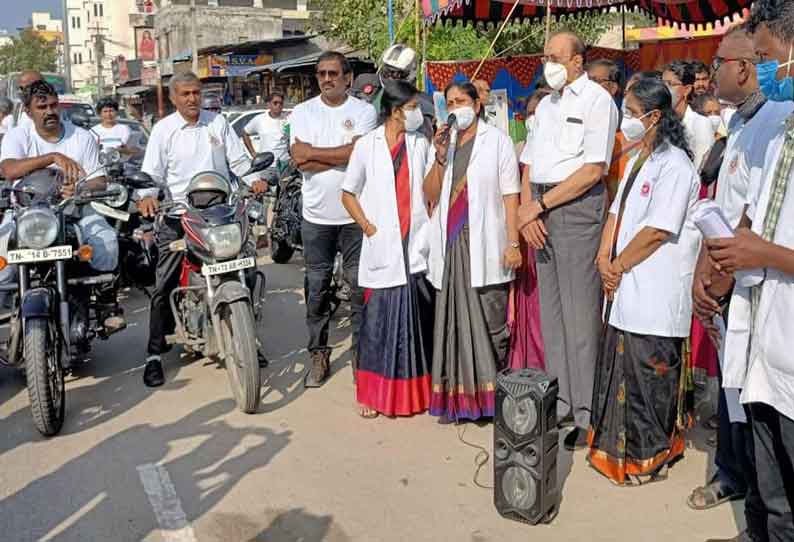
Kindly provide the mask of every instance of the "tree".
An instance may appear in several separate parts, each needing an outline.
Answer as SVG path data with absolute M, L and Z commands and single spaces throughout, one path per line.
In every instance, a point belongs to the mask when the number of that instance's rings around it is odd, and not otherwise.
M 18 37 L 12 37 L 12 43 L 0 48 L 0 73 L 7 73 L 29 69 L 41 71 L 52 71 L 56 70 L 57 52 L 55 45 L 48 42 L 31 30 L 27 29 L 22 31 Z

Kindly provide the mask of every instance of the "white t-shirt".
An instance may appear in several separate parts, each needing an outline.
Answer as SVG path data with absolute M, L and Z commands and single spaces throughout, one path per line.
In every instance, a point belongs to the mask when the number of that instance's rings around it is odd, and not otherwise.
M 715 133 L 711 121 L 706 117 L 697 113 L 688 105 L 682 122 L 685 128 L 687 141 L 694 156 L 693 162 L 697 171 L 699 171 L 702 163 L 715 141 Z
M 337 107 L 329 107 L 318 96 L 298 105 L 293 111 L 290 117 L 290 143 L 294 144 L 298 140 L 320 148 L 333 148 L 351 144 L 355 137 L 364 135 L 376 127 L 377 115 L 372 105 L 353 97 L 348 97 L 344 103 Z M 341 204 L 341 186 L 345 176 L 345 167 L 338 167 L 317 173 L 303 173 L 303 218 L 312 223 L 328 225 L 342 225 L 352 223 L 352 219 Z
M 118 123 L 109 129 L 99 124 L 95 125 L 91 130 L 96 136 L 99 145 L 103 148 L 116 148 L 127 145 L 131 135 L 131 131 L 129 127 L 123 124 Z
M 82 167 L 85 172 L 89 174 L 88 179 L 105 175 L 104 168 L 100 168 L 99 157 L 99 148 L 94 137 L 88 131 L 67 122 L 64 125 L 64 133 L 60 140 L 54 143 L 47 141 L 40 136 L 35 128 L 29 130 L 19 126 L 11 130 L 3 139 L 0 154 L 0 162 L 7 159 L 23 159 L 36 157 L 55 152 L 62 154 L 73 160 Z
M 642 166 L 627 198 L 616 242 L 616 254 L 620 254 L 634 237 L 645 227 L 652 227 L 673 234 L 653 254 L 624 274 L 615 295 L 609 321 L 610 325 L 626 332 L 665 337 L 685 337 L 689 335 L 692 313 L 691 286 L 700 243 L 700 234 L 692 220 L 692 210 L 698 199 L 700 182 L 691 160 L 681 149 L 670 145 L 651 155 Z M 616 197 L 609 212 L 617 217 L 626 182 L 638 156 L 628 163 Z
M 288 141 L 286 133 L 286 127 L 289 122 L 286 114 L 282 113 L 279 117 L 273 118 L 268 111 L 253 118 L 244 128 L 245 133 L 249 135 L 258 135 L 259 139 L 259 147 L 256 152 L 273 152 L 276 161 L 285 159 L 288 155 Z
M 618 127 L 618 112 L 613 98 L 599 85 L 589 80 L 586 73 L 564 88 L 561 94 L 554 93 L 542 99 L 535 113 L 535 137 L 525 145 L 520 162 L 531 165 L 530 178 L 533 184 L 550 184 L 562 182 L 585 164 L 604 163 L 608 169 L 611 161 L 616 131 Z
M 785 118 L 794 110 L 794 102 L 777 102 L 767 101 L 747 123 L 740 115 L 731 123 L 722 166 L 720 170 L 714 199 L 721 209 L 732 228 L 737 228 L 749 196 L 751 182 L 757 186 L 765 163 L 765 156 L 768 144 L 784 127 Z

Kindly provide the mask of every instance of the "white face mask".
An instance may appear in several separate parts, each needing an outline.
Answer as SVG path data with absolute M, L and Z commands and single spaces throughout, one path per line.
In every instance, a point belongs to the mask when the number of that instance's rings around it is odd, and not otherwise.
M 532 135 L 534 133 L 535 123 L 535 114 L 531 115 L 525 119 L 525 125 L 527 132 L 527 138 L 529 139 Z
M 629 115 L 631 115 L 628 111 L 624 111 L 624 117 L 621 123 L 621 131 L 626 139 L 632 142 L 639 141 L 645 134 L 649 128 L 645 128 L 641 120 L 643 118 L 652 112 L 652 111 L 645 114 L 640 117 L 634 118 Z
M 722 124 L 722 119 L 720 115 L 709 115 L 708 117 L 712 125 L 713 130 L 715 133 L 719 131 Z
M 456 120 L 456 125 L 459 130 L 465 130 L 471 126 L 474 121 L 476 117 L 475 111 L 472 106 L 463 106 L 449 112 L 455 114 Z
M 419 107 L 409 110 L 403 109 L 403 113 L 405 117 L 404 125 L 407 132 L 415 132 L 422 126 L 424 122 L 424 118 Z
M 560 91 L 566 84 L 568 75 L 567 69 L 564 65 L 554 62 L 546 62 L 544 65 L 544 77 L 549 86 L 556 91 Z

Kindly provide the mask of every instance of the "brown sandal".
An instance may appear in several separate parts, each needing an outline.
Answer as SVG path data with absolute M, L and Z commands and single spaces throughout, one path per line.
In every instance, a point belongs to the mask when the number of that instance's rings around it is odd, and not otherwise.
M 370 408 L 364 405 L 359 403 L 357 406 L 359 416 L 365 419 L 373 419 L 378 417 L 379 415 L 378 411 Z

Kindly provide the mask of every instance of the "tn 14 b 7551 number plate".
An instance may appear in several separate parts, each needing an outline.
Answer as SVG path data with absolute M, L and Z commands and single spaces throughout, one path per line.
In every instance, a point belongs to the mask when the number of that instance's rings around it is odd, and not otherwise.
M 248 258 L 245 258 L 216 264 L 204 265 L 202 269 L 202 274 L 205 276 L 209 276 L 226 273 L 248 268 L 255 266 L 255 260 L 252 256 Z
M 36 262 L 58 260 L 69 259 L 73 257 L 73 250 L 71 246 L 58 246 L 41 249 L 21 249 L 9 251 L 7 260 L 9 264 L 31 263 Z

